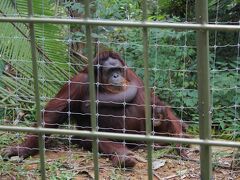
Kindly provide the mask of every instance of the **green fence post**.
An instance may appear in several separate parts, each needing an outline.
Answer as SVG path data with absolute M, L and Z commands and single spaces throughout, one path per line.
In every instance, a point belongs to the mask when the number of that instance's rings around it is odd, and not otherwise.
M 197 30 L 197 46 L 198 78 L 198 88 L 199 110 L 199 122 L 200 138 L 205 140 L 211 138 L 211 123 L 210 100 L 210 89 L 209 70 L 210 72 L 209 65 L 209 35 L 208 30 Z M 201 145 L 200 148 L 201 179 L 204 180 L 211 179 L 212 177 L 211 147 L 208 145 Z M 208 24 L 208 0 L 196 0 L 196 15 L 197 23 L 203 24 Z
M 36 104 L 36 114 L 35 116 L 38 123 L 38 128 L 40 128 L 42 127 L 42 123 L 40 105 L 39 89 L 38 84 L 38 69 L 36 53 L 36 44 L 34 28 L 34 22 L 29 22 L 30 36 L 31 40 L 30 38 L 32 57 L 33 74 L 34 84 L 35 100 Z M 42 180 L 45 180 L 46 178 L 45 165 L 45 151 L 44 132 L 43 134 L 42 132 L 38 134 L 39 151 L 40 155 L 40 168 L 41 176 Z M 28 0 L 28 16 L 31 17 L 33 16 L 33 13 L 32 0 Z
M 149 83 L 149 79 L 148 52 L 148 27 L 143 27 L 143 49 L 144 67 L 144 78 L 145 104 L 145 110 L 146 130 L 146 134 L 147 136 L 151 136 L 152 129 L 151 124 L 151 120 L 150 95 Z M 153 179 L 152 164 L 152 141 L 147 141 L 147 150 L 148 168 L 148 179 L 151 180 Z M 145 0 L 143 0 L 143 22 L 144 24 L 147 19 L 147 1 Z
M 95 85 L 94 70 L 92 50 L 92 46 L 91 29 L 91 25 L 87 25 L 86 23 L 86 30 L 87 50 L 88 63 L 89 83 L 90 103 L 91 121 L 92 133 L 94 133 L 97 131 L 96 110 L 96 102 L 95 104 L 96 98 Z M 94 167 L 94 176 L 95 180 L 98 180 L 99 178 L 99 174 L 98 155 L 98 144 L 96 136 L 95 138 L 94 136 L 92 144 L 92 148 Z M 85 18 L 86 20 L 89 18 L 90 14 L 89 0 L 85 0 Z

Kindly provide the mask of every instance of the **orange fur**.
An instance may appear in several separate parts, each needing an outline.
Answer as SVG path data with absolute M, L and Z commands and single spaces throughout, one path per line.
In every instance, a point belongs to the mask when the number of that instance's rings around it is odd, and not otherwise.
M 127 86 L 125 86 L 129 84 L 129 82 L 125 79 L 122 83 L 122 85 L 120 86 L 107 85 L 103 86 L 103 87 L 106 93 L 107 92 L 114 94 L 122 92 L 122 91 L 127 89 Z

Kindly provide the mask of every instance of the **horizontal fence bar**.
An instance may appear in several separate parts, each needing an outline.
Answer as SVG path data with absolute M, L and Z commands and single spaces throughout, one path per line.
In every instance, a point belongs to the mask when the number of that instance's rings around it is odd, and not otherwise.
M 240 29 L 240 25 L 231 25 L 209 24 L 204 24 L 184 23 L 186 24 L 180 23 L 175 23 L 159 22 L 137 21 L 126 21 L 100 20 L 102 21 L 91 19 L 76 19 L 62 18 L 30 17 L 0 17 L 0 22 L 5 22 L 26 23 L 44 23 L 65 24 L 76 24 L 85 25 L 106 26 L 113 26 L 134 27 L 138 27 L 159 28 L 168 28 L 179 29 L 200 30 L 213 30 L 234 31 L 239 31 Z
M 204 145 L 216 146 L 233 147 L 240 148 L 240 142 L 229 141 L 211 140 L 196 139 L 192 138 L 191 139 L 185 138 L 170 137 L 162 136 L 143 135 L 137 134 L 125 134 L 121 133 L 101 132 L 95 132 L 83 130 L 58 129 L 48 128 L 40 128 L 28 127 L 8 126 L 0 126 L 0 131 L 1 131 L 23 132 L 36 134 L 40 133 L 49 134 L 70 135 L 75 135 L 83 137 L 98 138 L 106 138 L 124 140 L 147 141 L 163 142 L 174 143 L 193 144 Z

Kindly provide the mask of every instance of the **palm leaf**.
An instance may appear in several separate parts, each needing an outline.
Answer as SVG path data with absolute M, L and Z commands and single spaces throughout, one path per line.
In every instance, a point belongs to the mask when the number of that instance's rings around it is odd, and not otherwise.
M 13 69 L 13 72 L 6 71 L 1 75 L 0 82 L 1 87 L 0 90 L 0 106 L 20 106 L 22 101 L 26 107 L 26 103 L 31 107 L 34 102 L 32 69 L 31 48 L 29 39 L 29 29 L 28 24 L 20 23 L 0 23 L 1 32 L 0 33 L 0 60 Z M 58 90 L 63 83 L 69 79 L 75 71 L 73 67 L 66 63 L 71 62 L 71 58 L 68 54 L 68 45 L 64 42 L 65 33 L 69 29 L 62 25 L 46 24 L 35 24 L 36 45 L 39 77 L 39 90 L 42 97 L 52 97 Z M 0 3 L 0 15 L 5 16 L 13 15 L 18 16 L 26 16 L 28 13 L 26 0 L 19 0 L 15 3 L 15 1 L 3 0 Z M 50 8 L 51 6 L 48 0 L 33 0 L 33 6 L 34 16 L 40 16 L 45 15 L 50 16 L 54 16 L 54 11 Z

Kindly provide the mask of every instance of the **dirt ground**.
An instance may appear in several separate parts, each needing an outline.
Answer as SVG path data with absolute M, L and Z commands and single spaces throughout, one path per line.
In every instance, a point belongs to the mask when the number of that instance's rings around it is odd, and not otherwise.
M 65 148 L 61 147 L 52 149 L 51 148 L 46 151 L 46 157 L 47 177 L 60 177 L 64 173 L 72 174 L 70 179 L 83 180 L 94 179 L 93 162 L 92 153 L 75 147 L 70 149 L 66 146 Z M 153 178 L 156 180 L 173 180 L 177 179 L 192 180 L 200 179 L 200 173 L 199 154 L 198 147 L 191 147 L 187 149 L 188 159 L 181 159 L 180 157 L 173 153 L 164 154 L 161 150 L 159 155 L 157 150 L 153 152 Z M 147 172 L 147 151 L 141 148 L 134 151 L 137 162 L 136 166 L 132 169 L 116 168 L 112 166 L 112 161 L 100 154 L 99 163 L 99 176 L 101 180 L 113 180 L 117 179 L 132 180 L 143 180 L 148 179 Z M 213 175 L 215 180 L 240 180 L 240 169 L 232 168 L 234 148 L 217 148 L 213 148 L 213 164 L 214 170 Z M 22 166 L 28 172 L 38 172 L 38 175 L 31 174 L 30 179 L 39 179 L 38 164 L 39 154 L 30 158 L 28 158 L 17 165 Z M 7 175 L 0 177 L 0 179 L 13 179 L 14 175 L 10 176 L 11 172 Z M 51 179 L 65 179 L 63 178 L 48 178 Z M 53 176 L 50 174 L 52 173 L 56 174 Z

